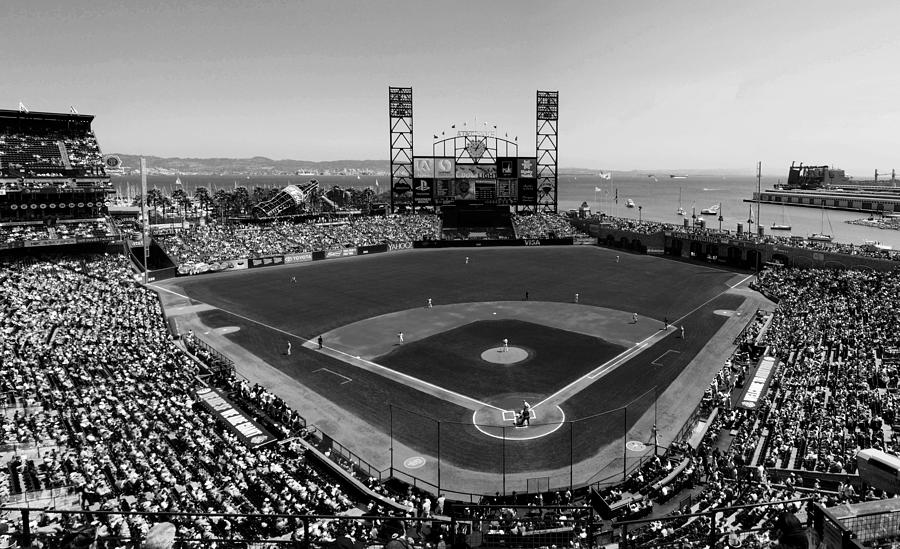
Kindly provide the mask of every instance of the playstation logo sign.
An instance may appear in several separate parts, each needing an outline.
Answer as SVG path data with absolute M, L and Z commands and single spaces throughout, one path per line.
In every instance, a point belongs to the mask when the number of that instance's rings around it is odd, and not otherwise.
M 415 191 L 422 193 L 430 193 L 431 189 L 431 183 L 426 180 L 420 179 L 415 187 Z

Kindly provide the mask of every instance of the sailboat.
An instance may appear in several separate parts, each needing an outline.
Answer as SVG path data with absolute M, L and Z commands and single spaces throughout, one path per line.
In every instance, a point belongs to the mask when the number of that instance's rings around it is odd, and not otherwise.
M 781 222 L 777 223 L 773 222 L 771 226 L 771 230 L 776 230 L 791 231 L 791 225 L 785 222 L 785 215 L 784 210 L 785 206 L 782 204 Z
M 833 238 L 832 235 L 824 233 L 824 225 L 825 215 L 824 200 L 821 208 L 822 216 L 820 233 L 814 233 L 807 237 L 807 240 L 811 241 L 822 242 L 831 242 Z M 831 229 L 830 219 L 829 224 Z
M 679 191 L 679 206 L 676 213 L 678 215 L 683 216 L 687 215 L 685 210 L 682 206 L 682 189 L 680 186 Z

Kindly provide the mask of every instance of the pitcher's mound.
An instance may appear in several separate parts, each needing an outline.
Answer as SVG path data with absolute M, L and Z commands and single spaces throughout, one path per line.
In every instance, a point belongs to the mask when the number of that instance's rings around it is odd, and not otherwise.
M 506 351 L 501 347 L 496 347 L 485 350 L 481 355 L 481 359 L 491 363 L 503 365 L 511 365 L 522 361 L 528 358 L 528 351 L 519 347 L 509 346 Z

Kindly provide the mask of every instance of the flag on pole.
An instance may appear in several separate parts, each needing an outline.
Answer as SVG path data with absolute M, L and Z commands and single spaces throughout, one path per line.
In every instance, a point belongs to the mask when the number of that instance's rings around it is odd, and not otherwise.
M 611 173 L 609 172 L 603 173 L 605 172 L 600 172 L 599 175 L 600 178 L 606 180 L 611 180 Z
M 616 187 L 615 192 L 615 202 L 617 205 L 618 201 L 618 190 Z

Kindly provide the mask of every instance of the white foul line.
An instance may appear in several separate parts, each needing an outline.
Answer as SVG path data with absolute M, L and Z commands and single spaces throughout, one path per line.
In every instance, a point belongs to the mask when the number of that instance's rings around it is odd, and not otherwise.
M 572 387 L 587 380 L 591 380 L 586 386 L 591 384 L 599 377 L 608 373 L 620 365 L 627 359 L 631 358 L 648 345 L 648 341 L 656 337 L 663 338 L 659 333 L 654 333 L 636 344 L 631 348 L 596 368 L 587 374 L 579 378 L 547 397 L 534 406 L 535 408 L 551 401 Z M 725 290 L 710 298 L 671 323 L 673 326 L 719 297 L 723 295 L 728 291 L 742 284 L 755 275 L 748 275 L 747 277 L 730 286 Z
M 348 383 L 352 381 L 352 379 L 348 377 L 333 371 L 327 368 L 318 368 L 320 369 L 313 370 L 313 373 L 321 371 L 325 371 L 334 375 L 342 378 L 346 380 L 342 382 L 341 381 L 341 385 Z

